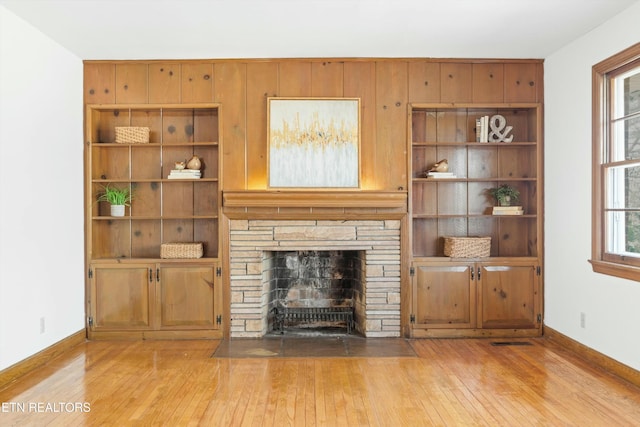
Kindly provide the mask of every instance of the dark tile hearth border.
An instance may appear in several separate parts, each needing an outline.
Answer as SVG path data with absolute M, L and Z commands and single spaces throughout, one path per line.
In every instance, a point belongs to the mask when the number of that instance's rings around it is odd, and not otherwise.
M 216 358 L 270 358 L 282 357 L 286 358 L 307 357 L 320 358 L 345 357 L 417 357 L 408 340 L 400 338 L 367 338 L 349 335 L 321 337 L 295 337 L 285 336 L 279 337 L 271 336 L 255 339 L 247 338 L 223 340 L 211 357 Z

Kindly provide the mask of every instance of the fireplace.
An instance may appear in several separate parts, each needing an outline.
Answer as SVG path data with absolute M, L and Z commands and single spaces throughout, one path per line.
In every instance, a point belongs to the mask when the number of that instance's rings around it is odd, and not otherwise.
M 283 333 L 290 329 L 301 331 L 330 331 L 341 330 L 350 334 L 356 321 L 356 307 L 361 313 L 363 305 L 363 288 L 365 269 L 365 251 L 351 251 L 333 250 L 327 251 L 306 250 L 302 251 L 264 251 L 264 270 L 263 279 L 269 290 L 269 304 L 268 331 Z
M 317 308 L 348 307 L 352 309 L 354 331 L 367 337 L 400 337 L 400 220 L 262 220 L 230 220 L 230 241 L 231 337 L 262 337 L 274 329 L 274 309 L 285 307 L 313 307 Z M 320 277 L 310 277 L 310 272 L 300 268 L 301 263 L 314 263 Z M 296 272 L 278 271 L 286 264 L 298 264 Z M 344 318 L 333 318 L 336 324 L 344 322 Z M 279 273 L 295 277 L 278 277 Z

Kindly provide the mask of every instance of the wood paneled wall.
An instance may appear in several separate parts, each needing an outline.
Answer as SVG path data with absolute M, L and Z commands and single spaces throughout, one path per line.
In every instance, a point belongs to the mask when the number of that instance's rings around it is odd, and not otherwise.
M 218 102 L 222 104 L 223 174 L 223 190 L 252 190 L 267 189 L 267 98 L 272 96 L 293 97 L 357 97 L 361 99 L 361 174 L 363 190 L 406 190 L 408 185 L 407 168 L 407 103 L 488 103 L 543 102 L 543 64 L 541 60 L 448 60 L 426 59 L 278 59 L 274 60 L 148 61 L 85 61 L 84 76 L 84 99 L 86 104 L 137 104 Z

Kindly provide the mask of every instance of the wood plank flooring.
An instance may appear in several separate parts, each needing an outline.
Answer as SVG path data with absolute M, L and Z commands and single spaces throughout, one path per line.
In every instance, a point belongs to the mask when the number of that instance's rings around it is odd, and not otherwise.
M 86 342 L 0 391 L 0 426 L 145 426 L 150 425 L 183 426 L 573 426 L 640 426 L 640 389 L 590 365 L 544 338 L 526 339 L 532 345 L 512 346 L 492 346 L 490 339 L 430 339 L 408 341 L 415 351 L 415 357 L 211 357 L 220 341 L 176 341 Z

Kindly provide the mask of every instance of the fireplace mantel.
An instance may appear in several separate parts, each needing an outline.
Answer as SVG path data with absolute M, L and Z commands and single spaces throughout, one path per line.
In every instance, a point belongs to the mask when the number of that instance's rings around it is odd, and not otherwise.
M 350 214 L 376 217 L 381 216 L 388 218 L 399 218 L 407 213 L 407 191 L 365 191 L 285 190 L 239 190 L 239 191 L 223 191 L 223 211 L 229 218 L 243 218 L 252 213 L 257 214 L 268 212 L 284 215 L 301 216 L 308 214 L 320 214 L 324 216 L 339 215 L 347 218 Z

